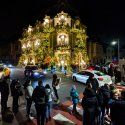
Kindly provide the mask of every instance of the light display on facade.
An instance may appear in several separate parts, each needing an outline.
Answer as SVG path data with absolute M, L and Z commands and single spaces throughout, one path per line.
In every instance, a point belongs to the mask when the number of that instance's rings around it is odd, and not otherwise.
M 28 29 L 23 32 L 23 37 L 20 39 L 22 48 L 22 55 L 19 62 L 21 64 L 27 65 L 28 64 L 43 64 L 61 66 L 67 65 L 68 68 L 72 65 L 78 65 L 80 69 L 81 68 L 88 63 L 88 59 L 86 47 L 86 42 L 87 36 L 86 31 L 86 27 L 81 23 L 79 18 L 73 19 L 67 14 L 69 13 L 64 13 L 62 10 L 61 12 L 57 14 L 54 18 L 50 18 L 50 16 L 46 16 L 43 20 L 43 22 L 39 21 L 37 21 L 35 27 L 29 26 Z

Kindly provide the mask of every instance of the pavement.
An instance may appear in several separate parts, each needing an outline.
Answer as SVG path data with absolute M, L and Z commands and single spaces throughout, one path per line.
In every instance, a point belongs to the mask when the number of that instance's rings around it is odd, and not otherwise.
M 81 103 L 81 99 L 83 98 L 83 94 L 81 93 L 80 92 L 79 99 L 79 104 L 77 106 L 77 111 L 80 113 L 77 115 L 72 115 L 71 110 L 72 112 L 72 103 L 70 99 L 70 98 L 66 101 L 62 103 L 56 104 L 52 104 L 54 105 L 52 109 L 52 118 L 50 122 L 49 120 L 49 122 L 45 124 L 48 125 L 82 125 L 82 120 L 83 110 L 80 103 Z M 0 125 L 37 125 L 36 120 L 36 114 L 34 104 L 32 104 L 31 111 L 32 113 L 31 114 L 34 118 L 34 119 L 29 121 L 26 117 L 26 105 L 24 96 L 21 96 L 19 100 L 19 112 L 16 114 L 14 114 L 14 118 L 13 123 L 6 123 L 1 121 L 1 114 L 0 117 Z M 12 103 L 12 98 L 13 97 L 9 96 L 8 105 L 9 106 L 11 107 Z M 125 89 L 125 86 L 118 85 L 117 87 L 121 92 L 121 90 Z

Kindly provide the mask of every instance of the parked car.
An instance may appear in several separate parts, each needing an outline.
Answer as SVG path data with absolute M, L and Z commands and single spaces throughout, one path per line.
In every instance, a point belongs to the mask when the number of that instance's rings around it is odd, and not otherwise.
M 10 77 L 10 74 L 11 72 L 9 68 L 3 65 L 0 65 L 0 80 L 2 80 L 6 77 Z
M 44 70 L 40 68 L 39 69 L 37 65 L 27 65 L 25 68 L 24 75 L 27 77 L 35 78 L 39 78 L 45 76 L 47 74 L 46 70 Z
M 110 84 L 112 83 L 111 77 L 110 76 L 103 73 L 99 71 L 95 70 L 82 70 L 82 71 L 75 73 L 73 73 L 72 77 L 73 81 L 78 81 L 83 83 L 86 84 L 86 82 L 90 75 L 91 76 L 93 73 L 94 75 L 94 76 L 97 80 L 99 82 L 99 86 L 101 86 L 105 84 L 105 83 Z

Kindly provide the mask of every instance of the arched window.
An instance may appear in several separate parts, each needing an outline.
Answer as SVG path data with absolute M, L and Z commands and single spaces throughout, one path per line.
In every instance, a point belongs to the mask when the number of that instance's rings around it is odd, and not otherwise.
M 68 34 L 63 33 L 59 33 L 61 34 L 58 34 L 57 39 L 57 45 L 60 46 L 64 46 L 69 45 L 69 38 Z

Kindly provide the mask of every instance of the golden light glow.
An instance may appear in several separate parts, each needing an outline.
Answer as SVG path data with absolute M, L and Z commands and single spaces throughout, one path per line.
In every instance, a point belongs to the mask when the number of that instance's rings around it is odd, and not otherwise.
M 64 64 L 64 62 L 65 61 L 61 60 L 61 64 Z
M 22 49 L 25 49 L 26 48 L 25 44 L 23 44 Z
M 28 33 L 32 31 L 32 27 L 30 25 L 28 28 Z
M 27 60 L 24 60 L 24 61 L 25 66 L 28 62 Z
M 61 15 L 61 19 L 64 19 L 64 15 Z
M 48 23 L 49 23 L 49 19 L 45 19 L 45 22 Z
M 31 47 L 31 44 L 29 43 L 28 42 L 27 47 Z
M 40 44 L 39 40 L 36 40 L 35 42 L 35 46 L 39 46 Z
M 33 58 L 31 61 L 31 64 L 35 64 L 35 60 Z

